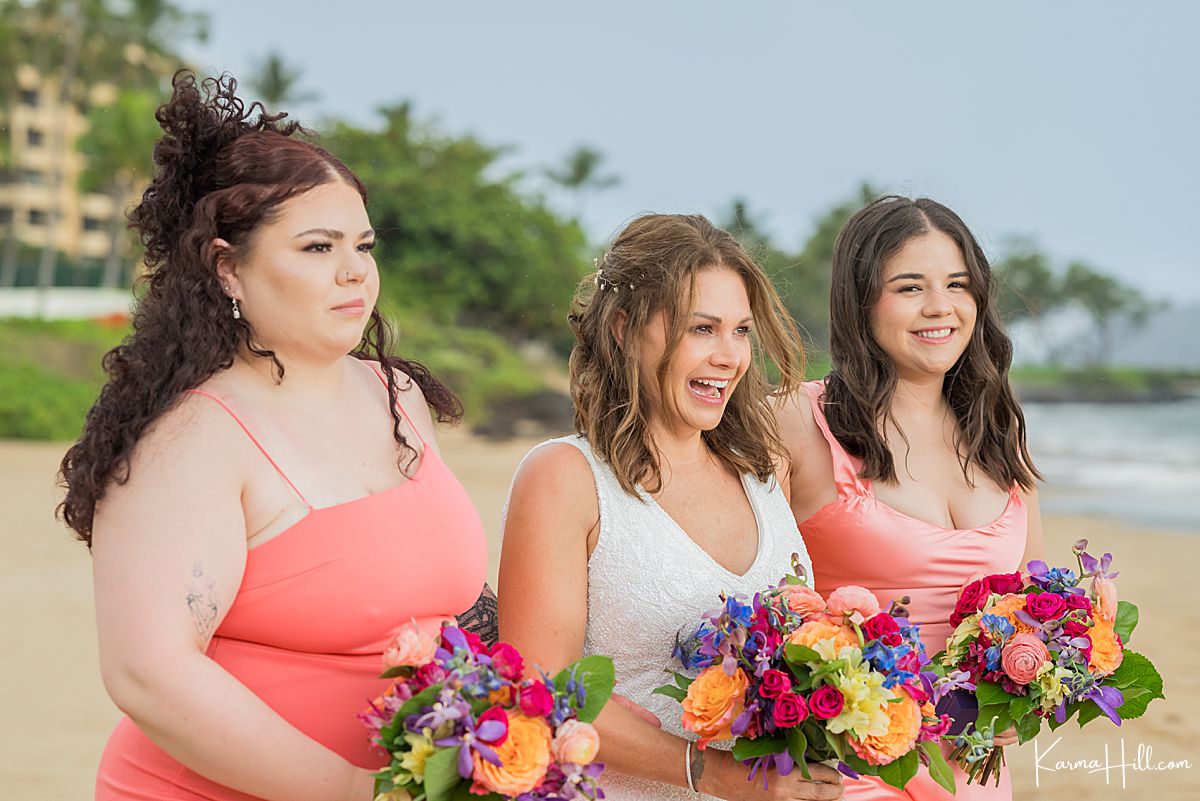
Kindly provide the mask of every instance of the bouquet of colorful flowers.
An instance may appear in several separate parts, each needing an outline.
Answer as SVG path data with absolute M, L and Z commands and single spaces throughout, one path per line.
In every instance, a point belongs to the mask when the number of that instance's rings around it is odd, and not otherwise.
M 674 683 L 654 690 L 682 702 L 684 729 L 699 735 L 698 746 L 703 749 L 712 741 L 734 738 L 732 754 L 766 782 L 771 768 L 785 776 L 797 768 L 808 778 L 807 762 L 826 762 L 850 777 L 872 774 L 901 789 L 924 762 L 937 782 L 953 793 L 954 777 L 938 746 L 952 721 L 936 714 L 930 701 L 934 678 L 915 626 L 909 623 L 903 599 L 884 612 L 872 592 L 856 585 L 839 588 L 826 601 L 799 577 L 802 570 L 794 557 L 794 573 L 777 586 L 756 593 L 753 598 L 722 595 L 723 606 L 706 614 L 696 633 L 676 645 L 675 655 L 686 669 L 700 671 L 694 678 L 674 672 Z
M 391 755 L 391 762 L 376 776 L 377 801 L 446 801 L 481 796 L 487 800 L 560 801 L 603 799 L 604 795 L 596 782 L 604 766 L 595 762 L 600 740 L 591 724 L 611 695 L 614 683 L 613 664 L 606 656 L 585 657 L 554 676 L 526 677 L 522 656 L 511 645 L 501 642 L 488 649 L 474 634 L 446 624 L 437 638 L 421 631 L 415 623 L 400 630 L 384 654 L 385 677 L 398 679 L 358 717 L 371 732 L 372 742 Z
M 955 737 L 953 757 L 968 772 L 968 782 L 986 783 L 1003 762 L 1002 749 L 991 745 L 994 733 L 1014 726 L 1022 744 L 1036 736 L 1045 721 L 1053 730 L 1077 714 L 1081 726 L 1103 715 L 1115 723 L 1142 715 L 1152 699 L 1164 697 L 1162 678 L 1147 658 L 1125 647 L 1138 620 L 1137 606 L 1118 600 L 1111 554 L 1106 553 L 1098 560 L 1086 552 L 1086 539 L 1074 544 L 1079 569 L 1050 568 L 1041 560 L 1030 561 L 1027 573 L 995 574 L 969 583 L 962 588 L 951 623 L 956 626 L 945 650 L 933 658 L 944 674 L 935 687 L 935 695 L 971 693 L 978 711 L 974 725 Z

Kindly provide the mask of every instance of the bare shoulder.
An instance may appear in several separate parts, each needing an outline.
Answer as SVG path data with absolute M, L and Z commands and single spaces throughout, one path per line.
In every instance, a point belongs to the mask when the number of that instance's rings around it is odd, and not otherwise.
M 424 440 L 437 449 L 435 424 L 425 396 L 417 382 L 405 371 L 397 367 L 392 370 L 397 390 L 397 400 L 410 422 Z M 375 373 L 382 376 L 382 368 L 378 361 L 370 360 L 361 360 Z
M 819 428 L 816 422 L 812 405 L 813 399 L 811 395 L 812 389 L 806 386 L 802 386 L 793 393 L 771 399 L 772 403 L 783 439 L 790 449 L 812 438 L 821 436 Z
M 596 496 L 593 474 L 588 460 L 578 448 L 565 442 L 550 442 L 535 447 L 524 459 L 514 479 L 514 496 L 519 490 L 524 494 L 579 500 L 585 497 L 591 497 L 594 505 Z

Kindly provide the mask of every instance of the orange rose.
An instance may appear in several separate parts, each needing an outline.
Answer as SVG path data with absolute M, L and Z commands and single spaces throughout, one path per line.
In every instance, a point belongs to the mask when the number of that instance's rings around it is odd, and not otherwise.
M 1121 664 L 1123 660 L 1123 647 L 1118 636 L 1114 630 L 1115 621 L 1111 619 L 1097 618 L 1093 627 L 1088 631 L 1092 644 L 1091 657 L 1089 661 L 1089 669 L 1093 672 L 1105 676 L 1112 674 Z
M 687 730 L 700 735 L 698 746 L 704 750 L 710 741 L 730 738 L 732 724 L 744 710 L 744 696 L 749 682 L 744 672 L 739 668 L 729 677 L 720 665 L 714 665 L 701 672 L 688 688 L 687 696 L 683 701 L 683 726 Z
M 900 686 L 892 687 L 893 696 L 900 700 L 883 705 L 889 717 L 888 731 L 882 735 L 868 735 L 861 742 L 850 736 L 849 742 L 858 756 L 874 766 L 887 764 L 904 755 L 914 748 L 923 722 L 922 710 L 916 701 Z
M 825 611 L 826 607 L 825 601 L 819 593 L 812 589 L 803 585 L 785 585 L 779 589 L 779 594 L 791 611 L 796 613 L 806 620 Z
M 1036 629 L 1022 621 L 1014 613 L 1019 610 L 1024 610 L 1026 605 L 1026 597 L 1022 594 L 1011 594 L 1000 597 L 987 613 L 1005 617 L 1014 627 L 1017 634 L 1032 633 Z
M 844 646 L 859 647 L 860 643 L 856 632 L 852 629 L 827 619 L 816 619 L 803 623 L 788 639 L 789 643 L 807 646 L 811 648 L 816 643 L 823 640 L 830 639 L 834 641 L 835 651 L 839 650 Z
M 527 717 L 516 710 L 507 710 L 509 721 L 508 738 L 494 749 L 502 764 L 500 768 L 481 758 L 477 752 L 472 753 L 474 767 L 473 772 L 474 785 L 472 791 L 494 792 L 506 796 L 515 796 L 533 790 L 543 781 L 551 761 L 551 729 L 544 719 Z

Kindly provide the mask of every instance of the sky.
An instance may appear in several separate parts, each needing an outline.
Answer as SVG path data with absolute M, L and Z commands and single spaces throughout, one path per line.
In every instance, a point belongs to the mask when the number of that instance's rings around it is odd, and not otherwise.
M 582 220 L 597 243 L 609 239 L 628 219 L 643 211 L 700 212 L 724 220 L 734 197 L 743 197 L 779 245 L 796 250 L 824 210 L 855 195 L 862 181 L 884 191 L 933 197 L 959 211 L 993 256 L 1010 236 L 1032 236 L 1060 267 L 1076 258 L 1113 274 L 1152 298 L 1200 302 L 1200 4 L 1185 2 L 887 2 L 600 2 L 409 3 L 362 0 L 274 3 L 233 0 L 182 0 L 182 6 L 211 15 L 209 40 L 183 48 L 199 67 L 247 74 L 272 49 L 303 70 L 302 86 L 320 97 L 296 109 L 303 121 L 335 116 L 363 125 L 377 125 L 376 108 L 405 100 L 441 130 L 511 147 L 501 167 L 529 172 L 528 191 L 546 191 L 539 174 L 581 143 L 597 148 L 620 184 L 588 196 Z M 563 212 L 575 212 L 570 199 L 547 192 Z

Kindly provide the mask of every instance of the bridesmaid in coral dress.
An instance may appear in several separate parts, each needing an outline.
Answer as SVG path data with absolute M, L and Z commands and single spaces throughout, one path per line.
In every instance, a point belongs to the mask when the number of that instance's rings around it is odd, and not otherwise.
M 962 584 L 987 573 L 1010 572 L 1041 555 L 1042 537 L 1035 483 L 1039 478 L 1026 448 L 1024 419 L 1007 380 L 1012 346 L 1000 326 L 992 297 L 992 271 L 975 239 L 955 212 L 931 200 L 887 197 L 870 204 L 847 222 L 836 243 L 831 298 L 831 373 L 825 381 L 810 382 L 778 407 L 781 432 L 792 456 L 792 508 L 813 560 L 816 589 L 826 595 L 839 585 L 860 584 L 874 591 L 883 604 L 908 595 L 912 621 L 922 624 L 922 640 L 931 655 L 943 647 L 951 630 L 949 620 Z M 858 801 L 950 798 L 922 769 L 902 792 L 870 777 L 846 782 L 846 797 Z M 967 786 L 963 772 L 956 770 L 957 798 L 1003 801 L 1012 797 L 1006 770 L 999 786 Z M 1012 730 L 997 735 L 999 744 L 1016 743 Z
M 126 714 L 107 743 L 96 778 L 97 801 L 371 801 L 374 773 L 389 757 L 371 747 L 356 714 L 388 684 L 379 678 L 383 652 L 394 632 L 411 621 L 431 632 L 479 598 L 486 570 L 486 538 L 467 494 L 438 455 L 430 410 L 447 420 L 462 412 L 454 396 L 418 364 L 391 355 L 390 334 L 375 305 L 380 290 L 364 186 L 343 162 L 297 136 L 297 127 L 241 102 L 229 77 L 202 83 L 185 73 L 176 77 L 173 97 L 156 115 L 166 134 L 154 150 L 159 172 L 131 217 L 147 249 L 146 291 L 135 312 L 133 334 L 104 360 L 110 378 L 63 463 L 65 520 L 92 550 L 101 670 L 110 696 Z

